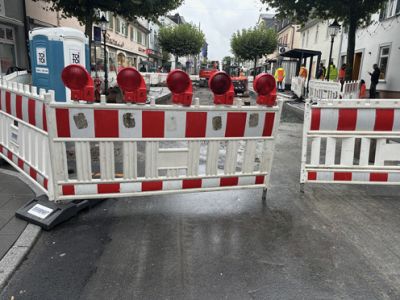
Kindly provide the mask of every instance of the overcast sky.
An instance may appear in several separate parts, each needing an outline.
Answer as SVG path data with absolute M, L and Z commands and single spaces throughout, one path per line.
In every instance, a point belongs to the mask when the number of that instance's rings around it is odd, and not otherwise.
M 243 28 L 247 28 L 253 26 L 257 23 L 258 19 L 260 13 L 266 13 L 266 6 L 261 4 L 260 0 L 185 0 L 185 3 L 173 13 L 177 12 L 184 17 L 186 21 L 197 25 L 200 23 L 201 29 L 205 34 L 208 45 L 208 56 L 210 60 L 220 60 L 227 55 L 231 55 L 230 48 L 230 39 L 233 33 Z

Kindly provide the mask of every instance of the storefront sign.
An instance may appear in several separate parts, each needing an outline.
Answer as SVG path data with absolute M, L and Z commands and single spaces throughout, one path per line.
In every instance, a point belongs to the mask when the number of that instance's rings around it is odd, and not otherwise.
M 108 34 L 106 37 L 106 42 L 112 45 L 122 48 L 124 47 L 124 42 L 120 42 L 114 39 L 110 38 L 110 37 Z

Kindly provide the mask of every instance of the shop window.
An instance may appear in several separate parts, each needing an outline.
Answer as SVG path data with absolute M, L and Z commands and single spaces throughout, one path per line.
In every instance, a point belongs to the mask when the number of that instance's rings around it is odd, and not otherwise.
M 380 69 L 381 73 L 380 74 L 380 79 L 385 81 L 386 77 L 388 64 L 390 52 L 390 46 L 381 46 L 379 52 L 379 56 L 378 65 Z
M 14 30 L 12 27 L 4 26 L 0 26 L 0 74 L 5 74 L 10 67 L 17 66 L 15 47 Z

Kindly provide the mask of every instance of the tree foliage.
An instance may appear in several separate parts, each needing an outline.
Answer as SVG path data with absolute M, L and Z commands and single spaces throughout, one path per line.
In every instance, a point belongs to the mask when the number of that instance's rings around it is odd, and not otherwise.
M 174 55 L 176 60 L 180 57 L 188 55 L 197 55 L 200 51 L 205 42 L 205 36 L 203 32 L 195 26 L 186 22 L 185 24 L 180 24 L 176 26 L 168 26 L 160 28 L 158 36 L 159 43 L 163 51 L 166 51 Z
M 62 17 L 76 17 L 81 24 L 85 25 L 85 32 L 91 40 L 92 34 L 92 27 L 93 23 L 97 22 L 101 16 L 99 16 L 98 11 L 108 11 L 125 18 L 129 21 L 133 21 L 138 17 L 142 17 L 151 20 L 157 20 L 157 18 L 178 7 L 182 4 L 184 0 L 120 0 L 42 0 L 50 4 L 50 10 L 61 12 Z M 41 0 L 32 0 L 36 2 Z
M 245 60 L 250 60 L 254 61 L 254 69 L 256 68 L 257 60 L 265 55 L 271 54 L 276 50 L 277 46 L 277 33 L 271 29 L 267 29 L 262 26 L 247 29 L 243 29 L 232 35 L 231 42 L 231 49 L 233 53 L 237 58 Z
M 351 76 L 354 56 L 356 29 L 360 27 L 368 25 L 371 19 L 371 15 L 377 12 L 388 0 L 337 0 L 333 1 L 329 0 L 259 0 L 263 3 L 267 3 L 270 7 L 277 9 L 277 18 L 288 18 L 301 24 L 303 24 L 312 19 L 323 19 L 321 20 L 336 19 L 342 22 L 344 26 L 348 26 L 348 39 L 349 39 L 347 51 L 347 65 L 346 78 L 350 80 Z

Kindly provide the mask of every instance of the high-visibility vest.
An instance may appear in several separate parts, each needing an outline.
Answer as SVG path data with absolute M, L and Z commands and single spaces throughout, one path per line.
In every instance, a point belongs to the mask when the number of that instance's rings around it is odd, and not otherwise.
M 299 76 L 305 78 L 307 78 L 307 73 L 308 73 L 306 68 L 305 67 L 301 67 L 299 72 Z
M 336 80 L 338 75 L 337 68 L 335 66 L 331 65 L 330 64 L 329 79 L 330 80 Z
M 276 80 L 276 81 L 281 82 L 284 80 L 285 76 L 285 70 L 282 68 L 277 68 L 275 72 L 275 76 L 274 76 Z

